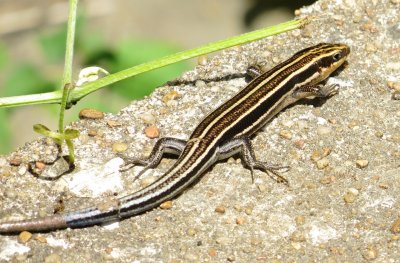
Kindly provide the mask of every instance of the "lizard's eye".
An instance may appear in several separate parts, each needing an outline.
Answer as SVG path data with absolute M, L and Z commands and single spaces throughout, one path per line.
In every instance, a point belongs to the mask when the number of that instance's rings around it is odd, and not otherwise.
M 335 62 L 341 59 L 341 57 L 342 57 L 340 53 L 336 53 L 338 54 L 333 55 L 333 59 Z

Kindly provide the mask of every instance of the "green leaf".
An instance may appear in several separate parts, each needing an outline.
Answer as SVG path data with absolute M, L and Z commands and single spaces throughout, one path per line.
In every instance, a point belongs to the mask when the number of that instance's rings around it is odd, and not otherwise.
M 80 134 L 78 130 L 72 129 L 66 129 L 65 132 L 65 139 L 69 139 L 69 140 L 77 138 L 79 135 Z
M 40 124 L 36 124 L 32 127 L 35 132 L 50 138 L 58 140 L 73 139 L 77 138 L 79 135 L 79 131 L 72 129 L 67 129 L 65 130 L 65 134 L 63 134 L 56 132 L 51 131 L 49 128 L 44 125 Z

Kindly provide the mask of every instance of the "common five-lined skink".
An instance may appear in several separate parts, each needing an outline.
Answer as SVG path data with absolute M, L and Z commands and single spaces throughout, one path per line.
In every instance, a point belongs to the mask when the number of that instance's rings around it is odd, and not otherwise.
M 300 51 L 286 61 L 263 73 L 252 69 L 253 80 L 232 98 L 224 103 L 204 118 L 195 129 L 187 141 L 168 137 L 158 140 L 149 158 L 143 161 L 135 159 L 130 160 L 131 163 L 144 165 L 146 169 L 154 167 L 158 164 L 164 153 L 172 153 L 179 156 L 176 162 L 162 177 L 143 189 L 118 199 L 118 204 L 108 209 L 94 207 L 46 217 L 0 223 L 0 233 L 17 233 L 25 230 L 34 232 L 68 228 L 80 228 L 122 219 L 147 211 L 176 196 L 202 175 L 204 171 L 218 160 L 224 159 L 239 153 L 244 163 L 253 173 L 256 168 L 282 179 L 275 170 L 282 168 L 256 160 L 252 145 L 249 138 L 272 118 L 284 108 L 302 98 L 325 97 L 335 94 L 337 90 L 335 86 L 326 86 L 318 85 L 345 62 L 350 50 L 347 45 L 322 43 Z

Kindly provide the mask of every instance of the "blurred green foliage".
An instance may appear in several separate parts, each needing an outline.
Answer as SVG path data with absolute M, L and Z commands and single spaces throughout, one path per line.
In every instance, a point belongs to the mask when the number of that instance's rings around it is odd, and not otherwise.
M 179 51 L 181 48 L 162 41 L 153 41 L 133 39 L 127 39 L 113 46 L 109 45 L 99 33 L 84 31 L 85 20 L 80 18 L 77 22 L 74 59 L 78 59 L 81 69 L 90 66 L 99 66 L 112 73 Z M 139 99 L 149 94 L 157 87 L 181 74 L 189 66 L 184 63 L 179 63 L 154 71 L 145 73 L 114 84 L 111 89 L 102 90 L 102 96 L 96 96 L 96 92 L 79 103 L 75 108 L 93 107 L 105 112 L 116 111 L 133 99 Z M 0 69 L 7 64 L 9 74 L 5 78 L 3 87 L 0 91 L 0 97 L 12 96 L 46 92 L 58 89 L 62 76 L 46 76 L 29 61 L 17 64 L 9 63 L 7 56 L 7 50 L 4 45 L 0 45 Z M 63 65 L 66 39 L 66 24 L 57 30 L 40 34 L 37 39 L 44 59 L 49 64 Z M 0 154 L 9 152 L 12 133 L 5 124 L 0 129 Z M 9 113 L 12 109 L 0 109 L 0 123 L 8 124 Z M 29 132 L 32 127 L 23 127 Z M 54 111 L 54 107 L 49 107 L 49 111 Z M 112 102 L 116 100 L 119 104 Z

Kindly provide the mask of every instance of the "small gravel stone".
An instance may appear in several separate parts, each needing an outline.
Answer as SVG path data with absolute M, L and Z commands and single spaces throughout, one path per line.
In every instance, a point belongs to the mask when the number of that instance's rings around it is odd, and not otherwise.
M 367 167 L 369 163 L 369 161 L 364 159 L 359 159 L 361 160 L 356 160 L 356 166 L 361 169 Z
M 365 250 L 362 251 L 362 255 L 364 259 L 368 260 L 372 260 L 376 259 L 378 255 L 378 251 L 377 248 L 371 245 L 372 246 L 368 246 Z
M 142 187 L 146 187 L 157 180 L 157 177 L 153 176 L 147 176 L 140 181 L 140 186 Z
M 46 165 L 46 164 L 40 161 L 36 161 L 38 162 L 35 162 L 35 168 L 39 170 L 39 171 L 43 171 L 45 169 Z
M 143 113 L 140 117 L 143 121 L 146 124 L 151 125 L 155 124 L 156 120 L 156 119 L 154 115 L 150 113 Z
M 10 165 L 15 166 L 19 166 L 22 162 L 22 161 L 21 157 L 17 156 L 16 156 L 12 158 L 9 162 Z
M 85 108 L 86 109 L 82 109 L 79 113 L 79 118 L 82 119 L 103 119 L 104 117 L 104 113 L 100 111 L 95 109 Z
M 27 172 L 27 168 L 24 164 L 22 167 L 21 165 L 19 169 L 18 170 L 18 174 L 22 176 L 23 175 Z
M 173 205 L 173 202 L 171 201 L 165 201 L 167 202 L 162 202 L 164 203 L 160 204 L 160 208 L 163 209 L 171 209 Z
M 291 139 L 292 137 L 292 133 L 289 131 L 287 130 L 283 130 L 279 132 L 281 133 L 279 134 L 281 138 L 287 139 Z
M 113 152 L 117 153 L 121 153 L 125 152 L 128 148 L 128 145 L 125 143 L 121 142 L 117 142 L 113 144 L 112 147 Z
M 29 241 L 31 239 L 32 235 L 33 234 L 27 231 L 24 231 L 20 233 L 18 237 L 18 241 L 21 243 L 25 243 Z
M 215 257 L 217 254 L 217 252 L 215 248 L 209 248 L 208 251 L 208 255 L 211 257 Z
M 312 155 L 311 156 L 311 160 L 315 162 L 316 162 L 321 159 L 327 156 L 331 153 L 331 149 L 329 148 L 323 148 L 325 149 L 321 149 L 313 151 Z
M 398 91 L 397 91 L 393 93 L 392 94 L 391 98 L 394 100 L 400 100 L 400 92 Z
M 301 226 L 305 224 L 305 217 L 300 215 L 301 216 L 297 216 L 296 215 L 295 220 L 297 226 Z
M 301 244 L 297 242 L 291 242 L 292 247 L 297 250 L 301 249 Z
M 47 241 L 46 237 L 41 235 L 38 235 L 34 237 L 34 239 L 42 243 L 47 243 Z
M 107 123 L 107 125 L 111 128 L 122 126 L 122 123 L 118 121 L 112 120 L 108 120 Z
M 354 193 L 349 192 L 345 194 L 343 198 L 346 203 L 354 203 L 355 199 L 356 199 L 356 195 L 352 194 Z
M 142 187 L 146 187 L 153 183 L 157 180 L 157 177 L 153 176 L 147 176 L 141 180 L 140 181 L 140 186 Z
M 316 162 L 317 168 L 321 170 L 329 166 L 329 160 L 326 158 L 322 158 L 324 159 L 319 160 Z
M 44 262 L 47 263 L 60 263 L 61 261 L 60 255 L 55 253 L 51 253 L 53 254 L 49 254 L 45 259 Z
M 97 130 L 93 129 L 90 129 L 88 132 L 88 136 L 93 137 L 97 135 L 97 133 L 98 135 Z
M 162 101 L 166 104 L 172 100 L 176 100 L 176 99 L 181 97 L 181 95 L 176 91 L 172 91 L 163 96 Z
M 257 186 L 259 190 L 261 193 L 265 193 L 268 189 L 268 187 L 264 184 L 258 184 Z
M 153 139 L 154 138 L 158 138 L 160 134 L 160 130 L 154 125 L 152 125 L 147 127 L 146 127 L 144 131 L 146 136 L 149 138 Z
M 303 149 L 305 145 L 305 141 L 301 139 L 297 140 L 296 139 L 293 143 L 295 147 L 299 149 Z
M 303 242 L 307 240 L 306 239 L 305 234 L 301 231 L 300 231 L 297 230 L 293 232 L 290 237 L 290 240 L 297 243 L 299 242 Z
M 236 218 L 236 224 L 239 225 L 243 225 L 245 223 L 245 219 L 243 217 L 240 217 Z
M 187 231 L 187 234 L 190 236 L 195 236 L 195 235 L 197 232 L 195 229 L 191 228 L 190 227 Z
M 249 207 L 245 208 L 244 212 L 248 215 L 251 215 L 253 212 L 253 208 L 252 207 Z
M 197 64 L 200 65 L 204 66 L 208 63 L 208 59 L 207 56 L 201 55 L 203 56 L 199 56 L 197 60 Z
M 348 192 L 354 195 L 355 196 L 359 195 L 359 190 L 358 190 L 355 188 L 350 188 L 349 187 Z
M 393 224 L 391 228 L 391 232 L 395 234 L 396 234 L 400 233 L 400 218 L 398 218 Z
M 215 209 L 215 212 L 222 214 L 224 214 L 226 211 L 225 207 L 221 205 L 219 207 L 218 205 Z

